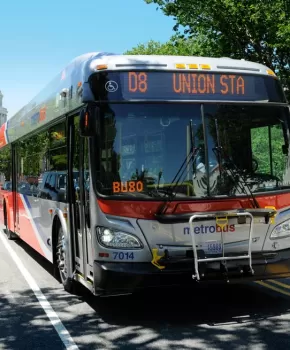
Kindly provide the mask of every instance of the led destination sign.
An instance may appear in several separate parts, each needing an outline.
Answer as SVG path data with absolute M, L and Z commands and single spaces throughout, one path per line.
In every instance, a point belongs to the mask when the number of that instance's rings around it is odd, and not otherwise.
M 99 98 L 109 100 L 204 100 L 259 101 L 280 102 L 284 102 L 284 96 L 278 80 L 270 76 L 225 73 L 199 72 L 166 72 L 149 71 L 145 72 L 139 71 L 129 72 L 113 72 L 101 73 L 98 78 L 98 91 Z M 101 87 L 104 87 L 103 91 Z
M 125 81 L 125 86 L 128 92 L 133 95 L 136 94 L 140 95 L 150 93 L 154 85 L 171 95 L 178 94 L 183 96 L 192 95 L 239 95 L 243 96 L 248 94 L 251 87 L 248 80 L 244 77 L 231 74 L 232 75 L 222 75 L 195 73 L 172 73 L 166 76 L 166 80 L 163 82 L 157 82 L 155 77 L 143 72 L 139 73 L 133 72 L 129 72 L 127 78 Z

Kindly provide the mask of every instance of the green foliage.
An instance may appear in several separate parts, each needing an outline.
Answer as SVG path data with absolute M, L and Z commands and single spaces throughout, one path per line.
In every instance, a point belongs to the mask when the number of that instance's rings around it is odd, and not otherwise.
M 233 58 L 250 60 L 264 64 L 276 71 L 285 85 L 290 89 L 290 23 L 288 15 L 289 8 L 287 7 L 288 1 L 282 0 L 211 0 L 207 1 L 193 0 L 143 0 L 149 4 L 153 3 L 158 5 L 165 15 L 174 17 L 176 24 L 174 27 L 178 38 L 186 38 L 201 43 L 199 55 L 204 55 L 205 50 L 211 56 L 225 56 Z
M 11 150 L 10 146 L 7 146 L 1 150 L 0 155 L 0 174 L 4 174 L 5 176 L 6 181 L 10 180 L 11 170 L 11 165 L 12 167 L 11 160 Z
M 270 151 L 269 132 L 268 127 L 260 127 L 262 128 L 252 129 L 252 149 L 253 155 L 258 162 L 259 167 L 257 172 L 267 174 L 271 173 L 270 163 Z M 276 125 L 278 126 L 271 127 L 271 149 L 272 153 L 273 165 L 273 175 L 275 175 L 282 180 L 285 168 L 285 156 L 282 152 L 282 146 L 284 143 L 283 134 L 280 126 Z
M 157 42 L 152 40 L 145 44 L 140 44 L 136 47 L 129 50 L 125 52 L 125 54 L 132 55 L 171 55 L 192 56 L 196 55 L 209 56 L 210 54 L 211 48 L 206 41 L 205 37 L 201 36 L 196 39 L 191 39 L 185 40 L 174 35 L 168 42 L 164 43 Z

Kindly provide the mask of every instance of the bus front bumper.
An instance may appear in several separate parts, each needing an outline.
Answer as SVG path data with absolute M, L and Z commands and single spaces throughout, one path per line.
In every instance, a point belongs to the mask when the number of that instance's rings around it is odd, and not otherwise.
M 193 265 L 193 259 L 186 262 L 177 262 L 169 263 L 164 270 L 160 270 L 150 263 L 120 263 L 114 262 L 94 261 L 94 278 L 95 294 L 102 295 L 131 293 L 139 289 L 151 287 L 176 286 L 187 285 L 194 283 L 192 276 L 194 274 Z M 255 274 L 241 273 L 241 266 L 245 266 L 245 260 L 227 261 L 227 272 L 221 271 L 220 263 L 208 263 L 203 265 L 198 264 L 205 276 L 201 278 L 200 283 L 207 283 L 224 282 L 228 281 L 238 283 L 259 280 L 290 277 L 290 249 L 282 251 L 257 253 L 252 253 L 252 266 Z

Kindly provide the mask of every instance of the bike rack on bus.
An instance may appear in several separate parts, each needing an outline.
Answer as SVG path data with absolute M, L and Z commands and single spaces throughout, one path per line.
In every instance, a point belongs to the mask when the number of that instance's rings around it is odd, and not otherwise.
M 189 221 L 190 227 L 190 232 L 192 240 L 193 249 L 194 265 L 194 275 L 192 275 L 192 278 L 198 281 L 200 280 L 200 276 L 198 264 L 202 262 L 224 262 L 230 260 L 235 260 L 248 259 L 249 263 L 249 272 L 254 275 L 254 271 L 252 267 L 252 260 L 251 251 L 252 239 L 253 219 L 253 215 L 248 212 L 228 211 L 226 212 L 218 212 L 202 214 L 195 214 L 191 216 Z M 199 219 L 213 219 L 213 217 L 216 221 L 216 223 L 221 229 L 222 257 L 198 258 L 194 228 L 193 221 Z M 250 220 L 249 236 L 248 253 L 247 255 L 235 256 L 228 257 L 223 254 L 225 254 L 223 234 L 223 229 L 228 223 L 228 217 L 232 218 L 235 217 L 248 217 L 252 220 Z

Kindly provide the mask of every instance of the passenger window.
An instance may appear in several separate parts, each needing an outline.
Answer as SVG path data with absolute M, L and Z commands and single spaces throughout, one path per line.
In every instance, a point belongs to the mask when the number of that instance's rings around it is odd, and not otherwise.
M 12 180 L 11 173 L 12 169 L 11 154 L 11 147 L 9 144 L 5 149 L 1 150 L 0 172 L 0 180 L 1 188 L 7 191 L 12 191 Z
M 16 151 L 17 159 L 16 157 L 17 180 L 16 188 L 17 192 L 30 196 L 36 196 L 38 192 L 38 186 L 41 182 L 41 175 L 45 171 L 46 163 L 46 158 L 45 154 L 47 149 L 48 141 L 47 136 L 47 132 L 44 131 L 36 135 L 34 135 L 22 141 L 17 142 L 16 147 Z
M 50 128 L 48 132 L 49 146 L 47 156 L 48 160 L 47 165 L 48 170 L 53 171 L 66 171 L 67 167 L 67 157 L 66 134 L 66 126 L 64 122 L 56 125 Z

